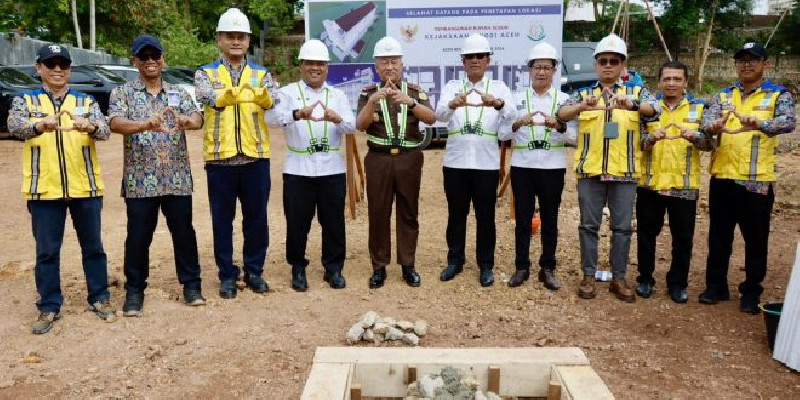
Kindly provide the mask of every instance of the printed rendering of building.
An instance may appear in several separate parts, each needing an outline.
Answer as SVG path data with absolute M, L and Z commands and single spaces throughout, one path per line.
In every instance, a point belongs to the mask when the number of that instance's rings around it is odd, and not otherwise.
M 377 19 L 377 8 L 373 2 L 366 2 L 365 4 L 334 20 L 323 20 L 322 23 L 325 30 L 321 33 L 320 38 L 330 49 L 339 60 L 343 62 L 347 57 L 354 58 L 358 56 L 365 47 L 365 43 L 362 38 Z

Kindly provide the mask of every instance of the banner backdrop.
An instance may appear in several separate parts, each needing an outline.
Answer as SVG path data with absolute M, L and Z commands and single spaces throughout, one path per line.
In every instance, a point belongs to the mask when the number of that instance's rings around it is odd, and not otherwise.
M 561 51 L 563 22 L 562 17 L 562 3 L 549 0 L 443 0 L 327 1 L 306 0 L 306 38 L 318 38 L 327 44 L 331 53 L 328 83 L 346 91 L 354 109 L 362 87 L 379 80 L 372 67 L 372 52 L 374 45 L 384 34 L 395 38 L 402 43 L 404 55 L 403 59 L 405 80 L 419 84 L 428 92 L 434 105 L 444 84 L 451 79 L 462 79 L 464 71 L 460 58 L 461 44 L 468 35 L 475 33 L 487 36 L 493 50 L 488 75 L 493 79 L 503 80 L 513 91 L 530 85 L 526 63 L 529 50 L 537 43 L 546 41 Z M 554 82 L 557 86 L 561 76 L 556 76 Z

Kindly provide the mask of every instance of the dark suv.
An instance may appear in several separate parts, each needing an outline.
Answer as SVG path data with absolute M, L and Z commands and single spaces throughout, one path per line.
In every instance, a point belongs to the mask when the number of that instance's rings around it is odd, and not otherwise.
M 596 42 L 563 42 L 562 48 L 561 90 L 568 94 L 576 89 L 588 86 L 597 81 L 597 74 L 594 67 L 594 58 L 593 54 L 596 46 Z
M 81 66 L 72 66 L 69 84 L 70 88 L 90 95 L 94 97 L 103 113 L 107 114 L 109 104 L 110 94 L 113 88 L 125 83 L 125 79 L 102 68 L 95 66 L 83 65 Z M 38 81 L 42 81 L 33 66 L 27 66 L 20 65 L 12 67 L 25 73 Z
M 7 129 L 7 120 L 10 107 L 13 99 L 19 92 L 27 90 L 32 90 L 40 87 L 40 83 L 27 75 L 13 68 L 7 67 L 0 67 L 0 131 L 5 132 Z

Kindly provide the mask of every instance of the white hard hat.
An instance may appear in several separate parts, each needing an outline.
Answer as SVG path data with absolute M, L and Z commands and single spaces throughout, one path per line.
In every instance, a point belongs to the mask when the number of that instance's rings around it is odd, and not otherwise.
M 557 50 L 550 44 L 545 42 L 541 42 L 536 45 L 530 50 L 529 55 L 527 61 L 530 62 L 536 59 L 550 59 L 558 62 L 558 57 Z
M 612 33 L 600 40 L 596 48 L 594 54 L 595 59 L 598 54 L 605 53 L 615 53 L 621 55 L 623 58 L 623 60 L 627 58 L 627 47 L 625 42 L 617 35 Z
M 477 34 L 472 34 L 463 41 L 461 55 L 472 54 L 479 54 L 483 53 L 492 54 L 488 39 L 481 35 Z
M 374 46 L 374 50 L 373 57 L 402 56 L 402 48 L 400 42 L 390 36 L 386 36 L 378 41 Z
M 251 33 L 250 25 L 247 16 L 237 8 L 229 8 L 226 12 L 221 15 L 216 31 L 219 32 L 240 32 Z
M 323 61 L 327 62 L 330 61 L 328 49 L 323 42 L 313 39 L 305 42 L 300 48 L 298 56 L 298 60 L 304 60 Z

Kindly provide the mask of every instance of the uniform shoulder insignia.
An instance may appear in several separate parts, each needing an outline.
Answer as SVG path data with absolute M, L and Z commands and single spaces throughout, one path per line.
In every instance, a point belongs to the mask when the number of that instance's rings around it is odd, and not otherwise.
M 409 89 L 417 91 L 421 91 L 421 89 L 419 85 L 414 83 L 408 82 L 407 81 L 407 86 Z
M 370 92 L 375 91 L 376 89 L 375 85 L 368 85 L 370 86 L 366 86 L 361 89 L 361 96 L 368 96 Z
M 424 100 L 422 101 L 428 100 L 428 97 L 426 93 L 422 91 L 420 91 L 418 96 L 420 100 Z

